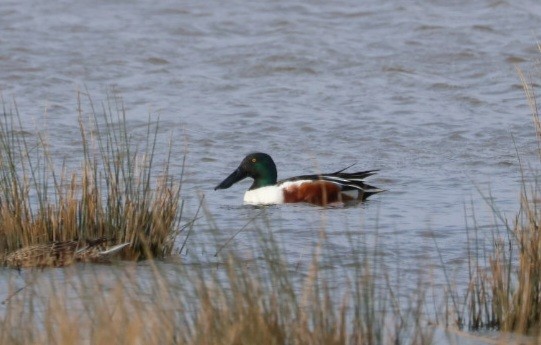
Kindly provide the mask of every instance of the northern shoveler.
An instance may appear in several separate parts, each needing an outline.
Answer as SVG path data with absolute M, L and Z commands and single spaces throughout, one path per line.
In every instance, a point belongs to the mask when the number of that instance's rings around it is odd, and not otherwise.
M 27 246 L 8 254 L 4 259 L 5 265 L 9 267 L 17 268 L 40 267 L 62 267 L 67 266 L 75 262 L 87 262 L 104 263 L 109 262 L 112 256 L 116 254 L 122 249 L 131 243 L 124 243 L 110 247 L 106 246 L 108 239 L 103 237 L 95 240 L 88 240 L 84 242 L 72 241 L 58 241 L 46 244 L 42 244 Z
M 364 183 L 364 178 L 374 175 L 377 170 L 371 170 L 352 173 L 343 173 L 347 168 L 328 174 L 298 176 L 279 181 L 277 181 L 277 173 L 276 166 L 273 160 L 268 154 L 258 152 L 249 154 L 244 158 L 239 167 L 218 185 L 214 189 L 227 189 L 237 182 L 249 177 L 254 179 L 253 183 L 244 196 L 245 204 L 260 205 L 305 202 L 322 206 L 332 203 L 344 203 L 354 201 L 363 201 L 371 195 L 384 191 Z

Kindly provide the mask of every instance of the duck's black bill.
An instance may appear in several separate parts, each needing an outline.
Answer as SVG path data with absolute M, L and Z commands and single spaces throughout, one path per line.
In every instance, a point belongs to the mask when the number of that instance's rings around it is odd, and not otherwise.
M 214 190 L 222 189 L 226 189 L 230 187 L 237 182 L 238 182 L 242 180 L 248 176 L 245 170 L 240 167 L 239 167 L 231 174 L 224 180 L 218 185 L 216 186 Z

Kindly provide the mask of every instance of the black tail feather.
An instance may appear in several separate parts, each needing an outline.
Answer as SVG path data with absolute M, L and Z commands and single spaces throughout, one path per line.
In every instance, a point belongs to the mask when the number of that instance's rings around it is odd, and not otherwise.
M 343 171 L 354 165 L 350 165 L 350 166 L 330 174 L 310 175 L 305 175 L 289 178 L 278 182 L 278 184 L 286 182 L 290 182 L 304 180 L 322 180 L 331 182 L 341 185 L 343 191 L 351 191 L 356 190 L 359 192 L 357 200 L 365 201 L 369 196 L 385 191 L 364 182 L 364 179 L 375 174 L 378 170 L 369 170 L 350 173 L 344 173 Z

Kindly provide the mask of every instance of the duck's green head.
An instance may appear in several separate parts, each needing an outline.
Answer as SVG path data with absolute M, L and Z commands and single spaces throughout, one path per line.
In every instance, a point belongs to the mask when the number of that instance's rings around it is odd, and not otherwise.
M 269 155 L 264 153 L 257 152 L 249 154 L 245 157 L 237 169 L 232 173 L 223 181 L 219 185 L 215 187 L 215 190 L 220 189 L 226 189 L 230 187 L 235 183 L 242 180 L 247 177 L 253 178 L 255 180 L 249 190 L 276 184 L 277 178 L 277 172 L 275 163 Z

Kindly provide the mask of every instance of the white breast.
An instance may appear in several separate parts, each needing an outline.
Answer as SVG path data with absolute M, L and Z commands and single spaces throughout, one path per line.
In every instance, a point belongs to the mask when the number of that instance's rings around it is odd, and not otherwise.
M 282 188 L 275 186 L 268 186 L 246 191 L 244 197 L 244 204 L 259 205 L 280 204 L 284 202 L 284 198 Z

